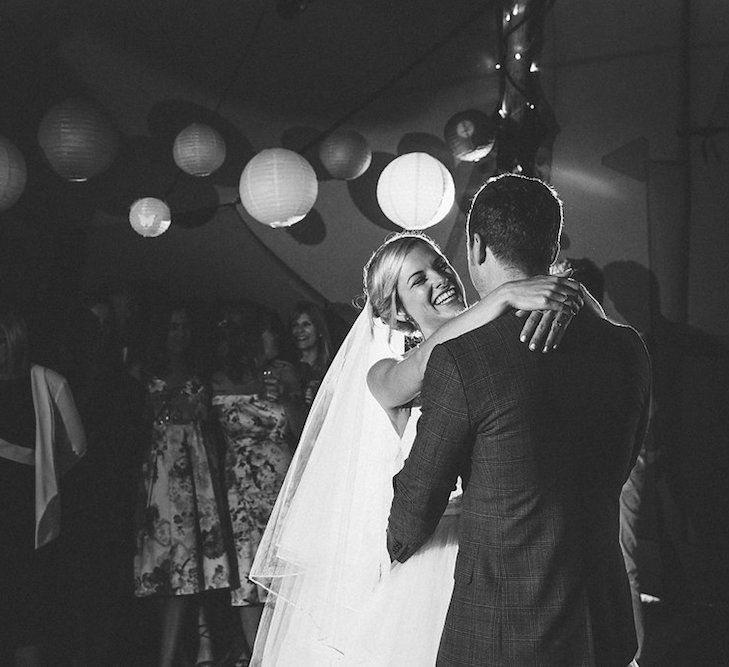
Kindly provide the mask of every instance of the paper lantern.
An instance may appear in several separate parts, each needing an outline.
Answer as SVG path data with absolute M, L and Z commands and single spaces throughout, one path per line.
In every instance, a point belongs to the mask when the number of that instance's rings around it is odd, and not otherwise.
M 146 237 L 157 237 L 167 231 L 171 223 L 171 217 L 170 210 L 166 203 L 156 198 L 148 197 L 137 200 L 130 208 L 129 220 L 132 227 L 139 235 Z
M 388 218 L 406 230 L 419 230 L 427 228 L 441 221 L 451 209 L 455 198 L 455 188 L 452 176 L 448 170 L 440 161 L 426 153 L 416 152 L 400 156 L 387 165 L 380 176 L 377 186 L 377 199 L 381 209 Z
M 283 148 L 274 148 L 261 151 L 249 161 L 243 171 L 240 179 L 239 190 L 242 203 L 247 212 L 256 220 L 272 227 L 283 227 L 290 226 L 303 219 L 314 205 L 318 192 L 318 184 L 314 170 L 307 160 L 297 153 Z
M 319 153 L 320 160 L 332 177 L 344 180 L 353 180 L 362 175 L 370 165 L 372 158 L 372 153 L 364 137 L 355 131 L 346 131 L 336 132 L 326 137 L 320 146 Z
M 106 113 L 96 106 L 84 100 L 78 99 L 69 99 L 51 108 L 42 119 L 38 132 L 38 141 L 48 162 L 59 175 L 70 181 L 84 181 L 106 170 L 114 160 L 118 149 L 118 138 Z
M 456 159 L 472 162 L 476 162 L 487 156 L 493 148 L 496 135 L 496 125 L 490 117 L 478 110 L 467 110 L 455 114 L 447 122 L 444 129 L 445 140 Z
M 0 211 L 7 210 L 15 204 L 25 189 L 27 178 L 27 167 L 23 156 L 19 149 L 9 140 L 0 136 Z
M 176 137 L 173 147 L 173 155 L 175 162 L 181 170 L 193 176 L 200 177 L 208 176 L 219 168 L 226 159 L 226 145 L 221 135 L 213 128 L 207 125 L 197 123 L 193 123 L 181 131 Z

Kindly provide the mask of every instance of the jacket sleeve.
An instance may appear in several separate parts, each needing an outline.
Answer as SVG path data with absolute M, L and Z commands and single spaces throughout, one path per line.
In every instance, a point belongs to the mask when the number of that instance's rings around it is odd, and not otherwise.
M 472 446 L 472 441 L 468 407 L 461 377 L 456 362 L 447 347 L 440 345 L 433 350 L 427 366 L 421 397 L 422 413 L 418 423 L 417 435 L 409 456 L 402 469 L 394 478 L 394 496 L 388 526 L 388 548 L 392 560 L 404 562 L 421 546 L 434 531 L 447 505 L 450 493 L 454 489 L 458 476 L 468 463 Z

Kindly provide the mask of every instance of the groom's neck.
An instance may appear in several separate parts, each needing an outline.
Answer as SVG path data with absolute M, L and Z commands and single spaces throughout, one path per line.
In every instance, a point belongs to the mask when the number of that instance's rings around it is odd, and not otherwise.
M 518 280 L 531 277 L 531 274 L 521 269 L 516 267 L 493 263 L 485 271 L 484 279 L 479 286 L 479 296 L 481 298 L 503 284 L 507 282 Z

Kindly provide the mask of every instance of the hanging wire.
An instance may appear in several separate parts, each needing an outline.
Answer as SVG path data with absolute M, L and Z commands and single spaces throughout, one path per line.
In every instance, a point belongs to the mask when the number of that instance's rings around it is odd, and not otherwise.
M 367 96 L 356 106 L 338 119 L 317 136 L 306 144 L 299 152 L 304 153 L 320 142 L 330 134 L 341 127 L 350 119 L 377 99 L 389 88 L 412 72 L 416 68 L 458 35 L 493 5 L 495 0 L 489 0 L 468 15 L 428 49 Z
M 212 111 L 214 115 L 218 114 L 228 95 L 238 79 L 241 71 L 251 52 L 256 42 L 262 25 L 266 10 L 267 3 L 263 2 L 255 24 L 243 47 L 241 54 L 232 71 L 227 83 L 219 95 L 218 100 Z M 177 170 L 173 179 L 165 194 L 165 199 L 168 199 L 178 183 L 181 176 L 181 171 Z
M 264 1 L 252 32 L 243 49 L 241 56 L 235 66 L 227 85 L 220 94 L 218 102 L 212 111 L 218 113 L 227 96 L 230 92 L 238 79 L 241 70 L 251 52 L 256 41 L 262 24 L 267 5 Z
M 305 144 L 298 152 L 302 155 L 315 146 L 330 134 L 341 127 L 351 118 L 378 99 L 386 90 L 406 76 L 436 52 L 441 49 L 494 5 L 497 0 L 487 0 L 450 30 L 434 44 L 377 88 L 365 97 L 362 101 L 331 124 L 313 139 Z M 241 200 L 239 196 L 231 201 L 222 203 L 217 208 L 237 205 Z M 226 94 L 232 86 L 232 82 L 225 90 Z M 254 37 L 261 20 L 259 16 L 259 22 L 254 33 Z M 237 68 L 238 70 L 244 60 L 243 57 Z

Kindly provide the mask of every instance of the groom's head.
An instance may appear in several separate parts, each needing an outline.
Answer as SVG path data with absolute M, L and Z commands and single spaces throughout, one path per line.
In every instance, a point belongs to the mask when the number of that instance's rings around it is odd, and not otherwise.
M 482 296 L 509 279 L 547 273 L 559 250 L 559 241 L 562 225 L 562 203 L 554 189 L 537 179 L 510 174 L 505 174 L 489 180 L 477 193 L 472 202 L 466 222 L 468 261 L 471 278 L 476 289 Z

